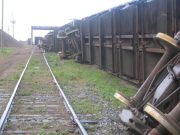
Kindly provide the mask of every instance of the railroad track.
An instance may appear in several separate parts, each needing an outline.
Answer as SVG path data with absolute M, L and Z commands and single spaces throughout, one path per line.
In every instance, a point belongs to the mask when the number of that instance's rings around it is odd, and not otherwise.
M 0 124 L 0 134 L 8 135 L 13 134 L 43 134 L 41 135 L 47 134 L 51 134 L 55 135 L 62 134 L 75 135 L 80 134 L 87 135 L 86 131 L 82 125 L 70 104 L 52 72 L 50 67 L 46 59 L 45 54 L 40 53 L 36 48 L 32 53 L 27 62 L 18 81 L 3 113 L 1 117 Z

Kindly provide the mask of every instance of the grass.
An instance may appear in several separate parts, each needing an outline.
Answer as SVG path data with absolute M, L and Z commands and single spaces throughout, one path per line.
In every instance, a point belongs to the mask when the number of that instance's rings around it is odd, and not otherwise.
M 100 110 L 101 112 L 101 106 L 97 104 L 93 104 L 90 100 L 86 99 L 81 99 L 80 103 L 79 100 L 76 98 L 75 97 L 72 101 L 72 105 L 74 106 L 75 111 L 80 113 L 83 114 L 94 114 L 99 112 Z
M 84 84 L 88 85 L 92 87 L 92 91 L 96 93 L 100 96 L 104 98 L 106 100 L 112 103 L 112 105 L 117 106 L 121 106 L 120 102 L 115 99 L 113 95 L 114 95 L 115 92 L 119 91 L 123 93 L 127 96 L 129 97 L 133 95 L 136 92 L 134 88 L 129 87 L 125 86 L 122 84 L 120 79 L 104 71 L 98 69 L 94 67 L 89 65 L 85 65 L 77 63 L 76 63 L 72 60 L 59 60 L 59 56 L 57 54 L 53 53 L 48 53 L 47 57 L 50 64 L 52 68 L 53 72 L 61 84 L 62 87 L 75 83 Z M 83 100 L 82 103 L 84 102 Z
M 26 124 L 21 127 L 20 126 L 20 130 L 33 130 L 33 126 L 29 124 Z
M 52 85 L 49 85 L 51 82 L 47 80 L 51 80 L 51 77 L 47 71 L 46 66 L 47 65 L 43 65 L 43 64 L 40 60 L 33 58 L 32 58 L 30 62 L 26 72 L 23 78 L 24 83 L 25 82 L 28 82 L 28 85 L 32 88 L 31 91 L 32 93 L 36 91 L 37 92 L 46 93 L 52 91 L 53 87 Z
M 50 123 L 44 123 L 42 126 L 43 129 L 47 129 L 50 128 Z
M 5 58 L 11 55 L 15 50 L 15 48 L 10 47 L 12 48 L 6 47 L 1 50 L 0 51 L 0 58 Z
M 0 87 L 4 87 L 5 88 L 6 87 L 7 89 L 7 87 L 11 89 L 13 89 L 14 85 L 16 84 L 20 77 L 20 74 L 23 68 L 24 67 L 20 67 L 19 64 L 17 68 L 16 66 L 13 70 L 15 71 L 11 71 L 11 73 L 6 75 L 6 76 L 0 79 Z
M 41 135 L 68 135 L 70 134 L 66 131 L 62 131 L 54 132 L 56 131 L 52 132 L 54 131 L 46 133 L 46 131 L 42 131 L 38 134 Z
M 40 82 L 38 81 L 43 79 L 41 78 L 45 78 L 49 77 L 48 73 L 46 68 L 43 67 L 46 66 L 42 64 L 41 61 L 38 60 L 34 58 L 32 58 L 29 64 L 28 68 L 26 72 L 26 76 L 25 74 L 24 79 L 25 80 L 29 82 L 34 82 L 32 83 Z
M 7 77 L 7 80 L 12 81 L 17 81 L 20 77 L 21 76 L 17 73 L 15 73 Z
M 19 92 L 19 96 L 31 96 L 31 91 L 24 90 L 20 90 Z

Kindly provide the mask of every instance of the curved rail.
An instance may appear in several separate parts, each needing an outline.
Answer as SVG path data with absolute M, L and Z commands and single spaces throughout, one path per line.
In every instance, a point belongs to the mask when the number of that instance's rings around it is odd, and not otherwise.
M 76 122 L 81 131 L 82 134 L 84 135 L 88 135 L 87 131 L 85 130 L 81 123 L 72 107 L 69 102 L 63 91 L 60 86 L 55 77 L 52 71 L 50 66 L 49 65 L 47 60 L 45 56 L 45 53 L 43 53 L 43 56 L 46 63 L 52 76 L 54 81 L 56 84 L 56 85 L 58 88 L 60 92 L 60 93 L 63 97 L 67 106 L 71 113 L 75 122 Z
M 0 134 L 4 133 L 3 132 L 4 126 L 5 128 L 5 122 L 6 124 L 9 115 L 12 108 L 15 97 L 16 94 L 20 83 L 27 68 L 33 54 L 34 50 L 33 50 L 25 66 L 25 68 L 24 68 L 18 81 L 16 84 L 16 85 L 12 94 L 4 111 L 1 117 L 0 122 Z

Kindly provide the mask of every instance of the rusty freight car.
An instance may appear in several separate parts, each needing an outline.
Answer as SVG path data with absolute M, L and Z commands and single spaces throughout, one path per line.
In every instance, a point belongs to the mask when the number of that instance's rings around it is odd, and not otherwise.
M 48 45 L 56 51 L 61 51 L 64 57 L 68 56 L 66 54 L 80 56 L 80 61 L 96 65 L 100 68 L 136 84 L 142 84 L 141 86 L 135 95 L 129 99 L 120 93 L 116 93 L 115 97 L 128 106 L 120 112 L 120 118 L 123 123 L 133 129 L 138 133 L 142 135 L 146 134 L 151 135 L 162 135 L 166 134 L 179 135 L 180 131 L 179 120 L 180 122 L 180 105 L 179 101 L 180 97 L 180 48 L 179 44 L 176 40 L 180 41 L 180 37 L 177 35 L 175 39 L 171 38 L 180 30 L 180 0 L 135 0 L 131 2 L 90 16 L 78 21 L 78 25 L 66 24 L 54 32 L 47 35 L 47 39 Z
M 118 76 L 122 78 L 132 82 L 136 84 L 142 84 L 164 53 L 164 49 L 156 45 L 153 40 L 153 37 L 159 32 L 165 33 L 172 36 L 180 29 L 180 0 L 135 0 L 135 1 L 122 5 L 116 7 L 93 15 L 86 17 L 81 20 L 76 20 L 61 27 L 48 34 L 46 38 L 49 45 L 48 45 L 51 51 L 61 52 L 65 55 L 66 54 L 72 56 L 78 56 L 82 62 L 86 62 L 97 65 L 101 69 L 109 71 Z
M 157 32 L 162 32 L 172 36 L 178 31 L 179 27 L 179 22 L 180 14 L 179 9 L 180 5 L 178 0 L 139 0 L 123 5 L 122 5 L 86 18 L 82 19 L 81 24 L 81 41 L 82 55 L 83 61 L 98 65 L 101 68 L 110 71 L 118 76 L 133 82 L 137 84 L 141 84 L 147 77 L 161 57 L 164 52 L 164 50 L 154 44 L 153 38 Z
M 80 25 L 80 21 L 78 20 L 73 20 L 73 21 L 58 28 L 51 32 L 46 35 L 44 39 L 45 39 L 45 45 L 48 50 L 47 51 L 61 52 L 62 57 L 65 58 L 69 57 L 70 56 L 72 58 L 76 57 L 81 60 L 81 53 L 80 38 L 79 29 Z

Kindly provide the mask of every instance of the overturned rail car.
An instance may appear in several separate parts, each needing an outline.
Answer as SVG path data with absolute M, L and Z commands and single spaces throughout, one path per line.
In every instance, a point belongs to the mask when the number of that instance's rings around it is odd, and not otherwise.
M 172 36 L 180 29 L 180 0 L 140 0 L 108 10 L 98 14 L 82 19 L 81 26 L 81 38 L 82 56 L 83 60 L 96 65 L 103 69 L 108 70 L 117 75 L 140 85 L 147 77 L 161 57 L 165 51 L 160 47 L 154 44 L 153 38 L 157 32 L 162 32 Z
M 57 29 L 52 32 L 48 33 L 45 37 L 44 45 L 45 45 L 47 49 L 48 47 L 47 51 L 50 51 L 59 52 L 62 58 L 75 58 L 79 61 L 82 61 L 81 58 L 80 33 L 80 21 L 78 20 L 73 20 L 73 21 Z
M 172 36 L 180 29 L 180 0 L 137 0 L 123 5 L 121 5 L 116 7 L 93 15 L 71 23 L 66 24 L 52 33 L 46 36 L 49 43 L 50 48 L 51 51 L 62 52 L 63 56 L 78 56 L 78 61 L 86 62 L 97 65 L 101 69 L 109 71 L 118 76 L 122 78 L 132 82 L 136 84 L 142 84 L 148 76 L 154 67 L 163 55 L 165 50 L 163 48 L 156 45 L 153 40 L 153 37 L 159 32 L 165 33 Z
M 51 51 L 61 52 L 63 57 L 74 56 L 78 56 L 78 60 L 96 65 L 100 68 L 108 71 L 122 78 L 137 84 L 142 84 L 137 93 L 129 99 L 121 93 L 116 93 L 115 97 L 125 104 L 127 107 L 120 112 L 120 119 L 124 124 L 133 129 L 138 133 L 142 135 L 180 135 L 180 78 L 180 44 L 175 40 L 180 40 L 180 36 L 176 36 L 176 39 L 171 38 L 180 30 L 180 0 L 137 0 L 126 4 L 110 9 L 79 20 L 77 24 L 71 23 L 65 25 L 46 36 L 47 44 Z

